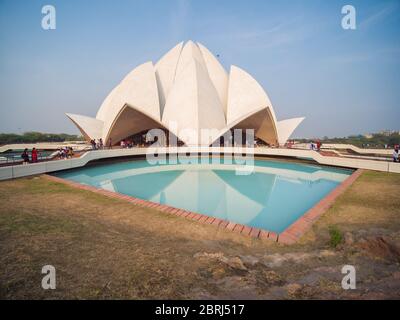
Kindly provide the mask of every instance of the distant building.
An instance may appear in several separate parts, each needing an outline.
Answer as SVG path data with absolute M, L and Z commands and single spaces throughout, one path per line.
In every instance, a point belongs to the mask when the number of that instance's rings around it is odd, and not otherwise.
M 400 134 L 400 131 L 392 130 L 382 130 L 379 132 L 378 133 L 385 136 L 389 136 L 395 134 Z

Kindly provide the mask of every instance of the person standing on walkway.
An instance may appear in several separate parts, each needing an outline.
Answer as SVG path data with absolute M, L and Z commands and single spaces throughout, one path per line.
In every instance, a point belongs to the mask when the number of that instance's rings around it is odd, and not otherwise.
M 22 160 L 23 158 L 23 164 L 25 164 L 29 163 L 29 157 L 28 150 L 26 147 L 21 155 Z
M 33 148 L 31 152 L 31 159 L 32 163 L 36 163 L 38 160 L 38 153 L 36 149 L 37 148 Z
M 398 149 L 395 148 L 393 152 L 393 162 L 399 162 L 399 153 Z
M 316 144 L 317 150 L 318 151 L 320 151 L 321 145 L 322 145 L 320 140 L 318 139 Z
M 72 147 L 68 147 L 67 152 L 68 159 L 69 158 L 73 158 L 74 153 L 73 152 L 73 148 Z

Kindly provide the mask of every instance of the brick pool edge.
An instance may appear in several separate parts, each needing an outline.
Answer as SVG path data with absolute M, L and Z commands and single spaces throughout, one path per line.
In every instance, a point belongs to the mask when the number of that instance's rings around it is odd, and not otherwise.
M 291 244 L 296 242 L 312 225 L 317 219 L 331 207 L 337 198 L 339 196 L 349 187 L 353 184 L 356 179 L 361 175 L 364 170 L 362 169 L 357 169 L 347 178 L 326 196 L 310 209 L 302 216 L 298 219 L 281 233 L 279 235 L 279 242 L 287 244 Z
M 236 223 L 221 219 L 161 204 L 106 190 L 87 185 L 46 174 L 42 176 L 51 181 L 62 183 L 79 189 L 93 192 L 104 195 L 108 197 L 127 201 L 133 204 L 154 209 L 188 219 L 212 225 L 248 236 L 253 238 L 266 239 L 285 244 L 292 244 L 296 242 L 328 208 L 332 206 L 337 197 L 341 195 L 362 173 L 364 169 L 357 169 L 345 180 L 314 206 L 281 233 L 277 233 Z

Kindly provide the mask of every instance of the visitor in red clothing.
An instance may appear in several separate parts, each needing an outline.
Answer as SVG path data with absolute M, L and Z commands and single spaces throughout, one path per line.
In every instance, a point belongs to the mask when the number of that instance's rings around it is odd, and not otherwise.
M 319 140 L 318 139 L 316 144 L 317 146 L 317 151 L 320 151 L 321 145 L 321 141 Z
M 32 163 L 36 163 L 38 159 L 38 154 L 36 148 L 33 148 L 31 152 L 31 159 Z

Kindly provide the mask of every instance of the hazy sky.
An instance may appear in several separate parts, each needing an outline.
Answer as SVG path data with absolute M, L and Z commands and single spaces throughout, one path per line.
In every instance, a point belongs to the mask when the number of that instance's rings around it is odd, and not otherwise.
M 384 1 L 289 0 L 285 1 L 240 1 L 130 0 L 54 1 L 0 0 L 0 132 L 16 132 L 31 131 L 79 133 L 63 113 L 68 112 L 94 116 L 102 101 L 124 76 L 136 66 L 150 60 L 155 62 L 167 51 L 181 41 L 190 39 L 201 42 L 213 52 L 228 70 L 231 64 L 239 66 L 255 77 L 268 93 L 279 119 L 305 115 L 306 119 L 295 132 L 295 137 L 338 136 L 377 131 L 383 129 L 400 129 L 400 0 Z M 346 4 L 354 5 L 357 15 L 357 30 L 344 30 L 341 26 L 341 7 Z M 53 4 L 56 9 L 56 30 L 42 30 L 42 5 Z

